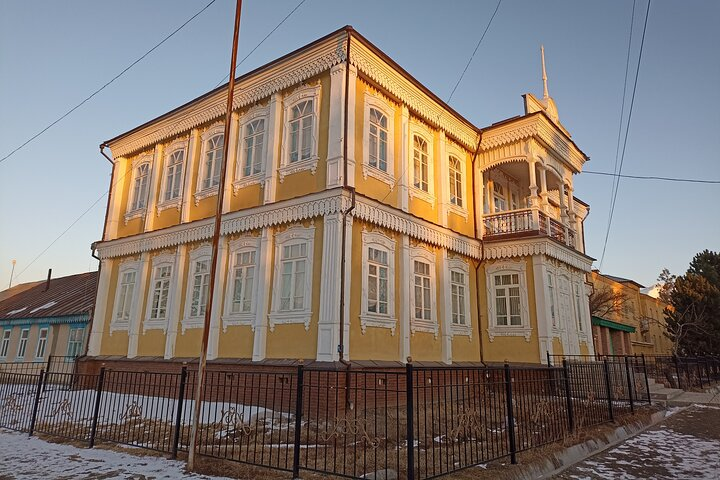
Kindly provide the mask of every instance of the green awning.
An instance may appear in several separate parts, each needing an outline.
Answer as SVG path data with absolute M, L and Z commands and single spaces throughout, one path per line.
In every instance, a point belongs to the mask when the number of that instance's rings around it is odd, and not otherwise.
M 594 325 L 627 332 L 633 333 L 636 331 L 635 327 L 629 326 L 624 324 L 609 320 L 594 316 L 592 316 L 592 325 Z

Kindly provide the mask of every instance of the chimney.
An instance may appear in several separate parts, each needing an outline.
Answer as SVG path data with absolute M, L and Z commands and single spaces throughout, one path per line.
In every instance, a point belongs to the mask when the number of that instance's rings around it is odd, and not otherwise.
M 47 277 L 45 289 L 42 291 L 47 291 L 49 290 L 51 277 L 52 270 L 51 267 L 48 271 L 48 275 Z

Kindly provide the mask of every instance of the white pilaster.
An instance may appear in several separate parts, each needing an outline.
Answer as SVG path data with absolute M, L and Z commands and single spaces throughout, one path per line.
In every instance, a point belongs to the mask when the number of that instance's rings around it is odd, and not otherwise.
M 356 137 L 355 132 L 355 117 L 356 111 L 354 107 L 356 104 L 356 89 L 357 69 L 354 65 L 350 65 L 349 72 L 348 105 L 350 106 L 348 118 L 347 158 L 348 168 L 347 166 L 348 173 L 347 184 L 351 187 L 355 187 L 355 141 Z
M 235 172 L 237 168 L 237 158 L 239 131 L 239 116 L 237 112 L 233 112 L 231 115 L 231 121 L 229 139 L 227 164 L 224 187 L 224 193 L 222 209 L 222 213 L 226 213 L 230 210 L 230 206 L 232 198 L 233 186 L 233 181 L 235 177 Z
M 269 106 L 268 125 L 268 131 L 265 164 L 264 204 L 273 203 L 276 197 L 277 181 L 277 174 L 279 166 L 279 161 L 282 149 L 281 141 L 282 111 L 282 97 L 280 93 L 274 93 L 271 97 Z
M 181 223 L 185 223 L 189 221 L 190 208 L 193 203 L 193 187 L 192 182 L 193 172 L 197 163 L 200 150 L 200 138 L 198 129 L 193 129 L 190 134 L 186 164 L 184 170 L 183 188 L 182 197 L 183 199 L 181 211 Z
M 120 219 L 120 213 L 122 210 L 122 195 L 125 183 L 130 181 L 131 174 L 125 174 L 128 160 L 124 157 L 117 157 L 113 164 L 113 172 L 112 179 L 113 185 L 110 185 L 110 200 L 107 215 L 107 223 L 103 240 L 107 241 L 117 237 L 117 230 Z
M 440 222 L 443 227 L 447 227 L 448 223 L 448 206 L 450 202 L 449 187 L 449 176 L 448 165 L 446 159 L 446 138 L 444 130 L 439 130 L 438 154 L 434 160 L 433 168 L 439 168 L 440 172 L 439 178 L 440 182 L 439 189 L 439 212 Z
M 101 341 L 103 336 L 106 318 L 109 305 L 109 301 L 110 279 L 115 261 L 112 259 L 106 259 L 101 261 L 97 292 L 90 333 L 88 348 L 88 356 L 96 356 L 100 354 Z
M 548 314 L 549 306 L 547 283 L 547 271 L 543 255 L 533 255 L 532 258 L 536 305 L 536 313 L 538 337 L 541 363 L 546 363 L 546 352 L 553 353 L 552 334 L 552 321 Z
M 411 354 L 410 341 L 411 334 L 410 329 L 410 316 L 411 312 L 410 301 L 410 281 L 412 274 L 410 263 L 410 251 L 409 237 L 406 235 L 402 235 L 401 261 L 400 268 L 400 290 L 401 294 L 400 303 L 400 320 L 399 324 L 400 330 L 400 361 L 404 363 Z
M 409 191 L 408 187 L 410 174 L 409 170 L 410 166 L 410 161 L 409 157 L 410 153 L 409 124 L 409 111 L 406 105 L 403 103 L 401 114 L 401 141 L 400 168 L 397 174 L 399 177 L 399 184 L 400 206 L 403 211 L 407 212 L 409 208 Z
M 452 321 L 451 317 L 452 311 L 452 298 L 451 291 L 447 288 L 450 286 L 448 267 L 448 250 L 442 249 L 440 266 L 437 277 L 437 282 L 442 300 L 439 304 L 442 306 L 441 311 L 438 312 L 441 323 L 441 349 L 442 361 L 447 364 L 452 364 Z
M 140 259 L 137 286 L 137 299 L 134 310 L 130 318 L 130 324 L 128 330 L 129 340 L 127 358 L 134 358 L 137 354 L 140 329 L 144 318 L 145 304 L 143 300 L 146 296 L 148 283 L 149 268 L 151 261 L 149 252 L 142 252 Z
M 361 287 L 361 281 L 355 285 L 352 281 L 351 266 L 353 238 L 352 232 L 353 222 L 353 217 L 347 214 L 346 221 L 345 253 L 346 263 L 345 273 L 344 310 L 344 351 L 343 357 L 345 361 L 350 361 L 350 347 L 351 343 L 350 332 L 350 309 L 351 293 L 355 287 L 358 292 Z M 356 276 L 356 280 L 359 278 Z
M 176 257 L 173 274 L 174 282 L 172 286 L 173 290 L 170 295 L 172 301 L 169 306 L 168 311 L 168 321 L 165 346 L 164 358 L 169 359 L 174 357 L 175 345 L 178 330 L 178 326 L 182 316 L 181 301 L 185 287 L 185 268 L 187 261 L 187 244 L 182 244 L 177 247 Z
M 327 189 L 338 187 L 343 185 L 343 149 L 344 117 L 345 63 L 335 65 L 331 68 L 330 105 L 329 117 L 328 138 L 327 174 L 326 187 Z
M 272 244 L 273 228 L 266 227 L 262 230 L 259 255 L 259 267 L 258 271 L 259 279 L 259 288 L 255 322 L 253 329 L 254 333 L 252 361 L 259 361 L 264 359 L 266 355 L 267 334 L 268 326 L 268 316 L 270 308 L 272 260 Z
M 220 318 L 221 318 L 225 286 L 224 282 L 226 278 L 227 264 L 227 236 L 221 236 L 219 240 L 219 246 L 217 260 L 217 266 L 215 280 L 215 286 L 210 323 L 207 357 L 210 360 L 216 359 L 218 355 L 220 324 Z
M 339 212 L 324 216 L 323 237 L 323 252 L 322 256 L 320 301 L 317 346 L 317 361 L 335 361 L 339 359 L 337 348 L 339 344 L 339 326 L 340 284 L 342 245 L 342 216 Z
M 479 168 L 479 161 L 476 167 L 474 164 L 472 168 L 476 168 L 476 174 L 477 194 L 473 196 L 475 203 L 474 207 L 476 214 L 476 230 L 480 239 L 484 236 L 484 223 L 483 219 L 484 213 L 485 194 L 484 181 L 484 172 Z
M 154 150 L 153 159 L 150 171 L 148 203 L 147 204 L 144 227 L 144 231 L 149 231 L 153 229 L 154 220 L 156 217 L 157 199 L 159 194 L 159 185 L 162 177 L 164 146 L 161 144 L 156 144 Z

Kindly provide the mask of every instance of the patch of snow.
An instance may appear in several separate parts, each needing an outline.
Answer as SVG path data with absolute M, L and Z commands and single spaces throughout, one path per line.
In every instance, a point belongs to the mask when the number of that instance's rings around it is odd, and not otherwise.
M 13 315 L 23 311 L 27 309 L 27 307 L 22 307 L 22 308 L 10 311 L 5 315 L 8 316 Z
M 31 314 L 37 312 L 37 311 L 49 308 L 57 304 L 57 302 L 55 301 L 51 301 L 47 303 L 34 309 L 29 312 Z

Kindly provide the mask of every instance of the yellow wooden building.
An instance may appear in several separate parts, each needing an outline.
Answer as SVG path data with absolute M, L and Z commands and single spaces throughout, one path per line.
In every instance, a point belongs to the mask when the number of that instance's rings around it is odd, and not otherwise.
M 209 358 L 255 361 L 290 359 L 338 361 L 341 355 L 351 362 L 405 362 L 409 356 L 415 361 L 452 363 L 512 361 L 538 363 L 549 353 L 593 353 L 586 278 L 593 260 L 584 253 L 583 222 L 590 208 L 573 196 L 573 178 L 588 160 L 560 122 L 545 81 L 543 98 L 525 94 L 523 115 L 482 128 L 472 125 L 357 32 L 348 26 L 238 78 L 233 106 L 217 285 L 210 332 Z M 221 87 L 103 144 L 112 151 L 113 174 L 103 239 L 94 245 L 101 260 L 99 288 L 89 347 L 90 357 L 176 361 L 198 356 L 210 271 L 211 240 L 222 158 L 226 87 Z

